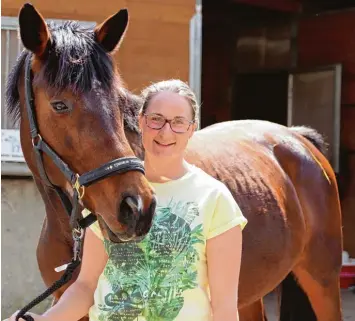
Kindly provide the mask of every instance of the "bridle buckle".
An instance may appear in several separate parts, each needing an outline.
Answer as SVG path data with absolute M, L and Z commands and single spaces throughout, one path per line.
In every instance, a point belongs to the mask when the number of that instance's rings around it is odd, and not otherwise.
M 39 143 L 43 140 L 41 135 L 39 134 L 38 134 L 34 137 L 33 137 L 31 141 L 32 141 L 32 144 L 33 148 L 37 146 L 38 146 Z
M 80 200 L 81 199 L 84 197 L 85 191 L 85 186 L 81 185 L 80 184 L 79 180 L 79 176 L 80 175 L 76 174 L 76 180 L 73 186 L 73 187 L 77 192 Z

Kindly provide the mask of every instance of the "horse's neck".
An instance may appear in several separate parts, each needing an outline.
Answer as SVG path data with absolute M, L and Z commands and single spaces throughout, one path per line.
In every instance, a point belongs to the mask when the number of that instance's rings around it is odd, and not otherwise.
M 41 231 L 43 232 L 58 236 L 59 235 L 63 236 L 66 240 L 71 241 L 71 231 L 69 225 L 69 218 L 58 196 L 54 190 L 45 186 L 39 178 L 34 177 L 34 180 L 39 191 L 42 197 L 45 207 L 46 217 L 45 231 Z

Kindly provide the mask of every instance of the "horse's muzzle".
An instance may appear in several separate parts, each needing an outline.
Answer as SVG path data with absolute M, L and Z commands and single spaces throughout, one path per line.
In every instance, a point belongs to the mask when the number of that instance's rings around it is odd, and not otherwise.
M 108 235 L 111 241 L 116 243 L 121 242 L 138 241 L 144 238 L 149 231 L 151 227 L 155 212 L 156 206 L 156 198 L 153 196 L 151 203 L 148 209 L 144 210 L 143 202 L 140 196 L 125 196 L 122 200 L 119 206 L 119 210 L 118 219 L 119 223 L 124 227 L 124 232 L 118 233 L 114 233 L 108 229 Z

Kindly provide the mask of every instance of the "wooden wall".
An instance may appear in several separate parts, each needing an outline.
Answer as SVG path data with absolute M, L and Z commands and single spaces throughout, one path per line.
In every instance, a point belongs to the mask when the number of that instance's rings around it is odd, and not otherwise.
M 214 123 L 224 121 L 230 119 L 230 96 L 228 92 L 230 87 L 230 83 L 233 76 L 233 59 L 235 30 L 233 25 L 232 16 L 226 16 L 226 13 L 230 12 L 231 7 L 222 3 L 217 7 L 207 1 L 203 5 L 202 57 L 201 95 L 202 106 L 201 107 L 201 126 L 202 128 Z
M 189 23 L 195 11 L 195 0 L 106 0 L 102 1 L 92 0 L 34 0 L 30 2 L 42 13 L 45 18 L 68 19 L 100 22 L 116 12 L 122 8 L 129 8 L 130 22 L 126 36 L 121 48 L 116 56 L 122 76 L 129 88 L 134 91 L 138 91 L 150 82 L 175 77 L 188 81 L 189 65 Z M 2 16 L 17 16 L 20 8 L 24 4 L 24 0 L 2 0 Z
M 203 12 L 202 83 L 201 94 L 202 92 L 201 126 L 205 127 L 211 124 L 232 119 L 233 97 L 233 81 L 236 73 L 245 73 L 263 70 L 286 70 L 291 67 L 293 58 L 291 53 L 292 31 L 292 15 L 279 12 L 271 12 L 255 7 L 239 5 L 233 2 L 221 1 L 217 7 L 211 0 L 205 0 L 203 8 Z
M 330 13 L 312 17 L 304 18 L 299 22 L 298 37 L 298 66 L 303 67 L 311 67 L 319 65 L 324 65 L 336 63 L 342 63 L 343 69 L 341 105 L 341 164 L 339 180 L 343 216 L 344 248 L 349 252 L 352 257 L 355 257 L 355 238 L 354 234 L 355 228 L 355 10 Z

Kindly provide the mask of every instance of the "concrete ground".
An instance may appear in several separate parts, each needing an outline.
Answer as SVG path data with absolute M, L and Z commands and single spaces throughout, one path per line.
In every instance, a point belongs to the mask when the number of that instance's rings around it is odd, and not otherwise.
M 342 298 L 343 320 L 345 321 L 355 321 L 355 294 L 349 290 L 342 290 Z M 264 299 L 268 321 L 278 321 L 277 298 L 277 297 L 275 293 L 271 293 Z

